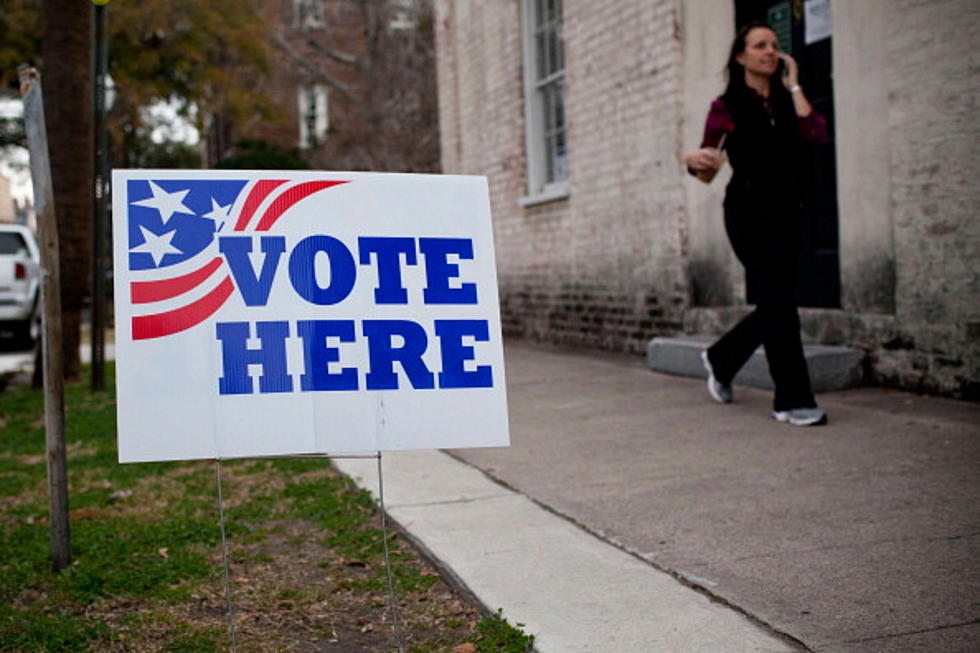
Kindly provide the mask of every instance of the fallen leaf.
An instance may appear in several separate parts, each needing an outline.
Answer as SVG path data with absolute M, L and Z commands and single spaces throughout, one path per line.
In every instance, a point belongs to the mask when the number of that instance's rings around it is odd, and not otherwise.
M 169 557 L 168 548 L 165 547 L 158 549 L 158 554 L 166 560 L 169 560 L 170 555 Z
M 467 642 L 462 644 L 458 645 L 453 649 L 453 653 L 476 653 L 477 650 L 474 644 Z

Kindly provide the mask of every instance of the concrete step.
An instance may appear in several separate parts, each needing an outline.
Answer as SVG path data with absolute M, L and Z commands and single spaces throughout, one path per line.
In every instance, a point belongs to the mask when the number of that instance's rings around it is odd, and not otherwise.
M 804 350 L 814 392 L 841 390 L 859 385 L 862 377 L 862 361 L 864 354 L 859 350 L 846 347 L 806 344 Z M 701 352 L 716 340 L 716 336 L 694 335 L 684 337 L 664 338 L 658 337 L 651 340 L 647 349 L 647 362 L 649 367 L 655 371 L 679 375 L 706 378 L 706 374 L 701 358 Z M 772 390 L 774 386 L 768 367 L 763 347 L 759 347 L 733 380 L 735 385 L 743 385 Z

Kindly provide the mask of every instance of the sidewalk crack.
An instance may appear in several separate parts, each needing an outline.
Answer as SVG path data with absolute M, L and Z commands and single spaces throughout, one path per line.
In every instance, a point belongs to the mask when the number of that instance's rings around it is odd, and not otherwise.
M 852 644 L 882 640 L 904 637 L 912 635 L 922 634 L 973 625 L 980 624 L 980 617 L 969 621 L 960 623 L 937 626 L 936 627 L 917 630 L 899 633 L 880 635 L 871 637 L 848 640 L 844 643 Z
M 467 497 L 455 499 L 423 502 L 398 504 L 389 505 L 390 509 L 395 510 L 402 508 L 412 508 L 436 506 L 465 504 L 488 500 L 509 498 L 509 495 L 499 494 L 492 494 L 473 497 Z

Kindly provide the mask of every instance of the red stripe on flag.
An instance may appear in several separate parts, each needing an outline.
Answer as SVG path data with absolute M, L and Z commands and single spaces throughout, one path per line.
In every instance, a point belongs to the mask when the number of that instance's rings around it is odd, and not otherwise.
M 284 192 L 273 201 L 260 220 L 256 228 L 257 232 L 269 230 L 273 225 L 286 210 L 309 195 L 323 189 L 350 182 L 344 181 L 315 181 L 300 184 Z
M 262 202 L 273 190 L 288 180 L 260 180 L 253 188 L 246 200 L 241 213 L 235 227 L 236 231 L 244 230 L 255 211 Z
M 190 328 L 200 323 L 215 313 L 225 302 L 232 293 L 234 286 L 230 278 L 226 277 L 216 288 L 198 300 L 184 307 L 163 313 L 134 317 L 132 323 L 133 339 L 138 340 L 155 338 L 170 335 Z
M 135 304 L 155 302 L 172 298 L 190 290 L 204 281 L 216 270 L 220 267 L 223 261 L 222 257 L 216 257 L 203 267 L 182 276 L 173 278 L 142 282 L 132 282 L 131 287 L 131 302 Z

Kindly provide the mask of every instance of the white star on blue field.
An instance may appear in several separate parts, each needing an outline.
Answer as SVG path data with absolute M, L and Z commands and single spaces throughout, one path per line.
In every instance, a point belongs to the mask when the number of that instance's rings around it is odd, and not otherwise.
M 131 270 L 153 269 L 178 264 L 203 251 L 213 240 L 216 233 L 224 228 L 232 207 L 247 182 L 243 180 L 132 180 L 128 180 L 129 213 L 128 218 L 129 262 Z

